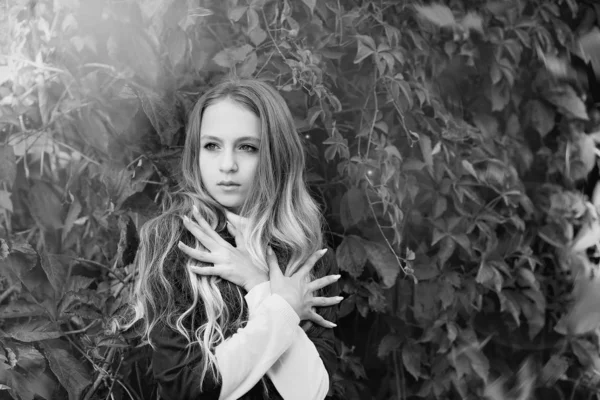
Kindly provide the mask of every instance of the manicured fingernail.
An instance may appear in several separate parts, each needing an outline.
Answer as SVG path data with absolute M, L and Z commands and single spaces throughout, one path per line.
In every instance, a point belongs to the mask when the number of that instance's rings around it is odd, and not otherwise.
M 188 216 L 186 215 L 185 215 L 181 218 L 185 221 L 183 222 L 189 222 L 190 220 Z
M 339 279 L 341 278 L 341 275 L 337 274 L 339 275 L 333 275 L 334 279 L 338 280 Z
M 178 243 L 178 247 L 181 248 L 185 247 L 184 246 L 184 245 L 180 240 Z
M 195 213 L 199 213 L 199 211 L 196 205 L 193 205 L 193 212 Z
M 341 301 L 345 298 L 341 296 L 337 296 L 336 299 L 336 300 Z
M 322 249 L 321 252 L 321 256 L 325 254 L 326 253 L 328 249 L 326 248 L 324 249 Z
M 267 249 L 267 253 L 270 255 L 274 254 L 273 253 L 272 249 L 269 247 Z
M 337 324 L 331 322 L 328 324 L 332 327 L 337 327 Z

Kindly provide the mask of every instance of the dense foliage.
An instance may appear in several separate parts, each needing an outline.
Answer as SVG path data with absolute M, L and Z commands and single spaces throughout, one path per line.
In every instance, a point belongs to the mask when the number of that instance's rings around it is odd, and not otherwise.
M 338 399 L 475 398 L 587 398 L 597 392 L 600 364 L 596 323 L 589 311 L 598 305 L 593 250 L 600 238 L 599 195 L 592 192 L 598 176 L 594 134 L 600 129 L 600 111 L 577 75 L 570 74 L 567 60 L 579 38 L 600 26 L 600 9 L 593 1 L 555 0 L 453 0 L 426 5 L 416 1 L 374 0 L 11 0 L 3 6 L 0 67 L 0 388 L 15 399 L 52 398 L 151 398 L 155 389 L 149 382 L 147 350 L 131 338 L 112 335 L 107 322 L 127 301 L 136 272 L 132 268 L 141 224 L 158 211 L 159 200 L 172 186 L 183 141 L 185 116 L 191 104 L 213 80 L 229 72 L 269 80 L 286 97 L 309 155 L 309 181 L 328 221 L 327 235 L 343 271 L 344 300 L 336 333 L 340 359 L 331 395 Z M 572 297 L 573 277 L 565 272 L 575 272 L 581 278 Z

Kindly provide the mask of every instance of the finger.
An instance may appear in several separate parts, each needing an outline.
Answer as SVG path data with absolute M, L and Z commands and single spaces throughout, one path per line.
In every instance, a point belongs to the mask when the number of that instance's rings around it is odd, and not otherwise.
M 270 281 L 274 282 L 275 281 L 282 278 L 283 274 L 280 269 L 278 263 L 277 258 L 272 249 L 270 245 L 267 248 L 267 261 L 269 269 L 269 275 Z
M 209 252 L 204 251 L 197 249 L 192 248 L 186 245 L 182 242 L 178 242 L 178 248 L 186 254 L 194 259 L 205 262 L 210 263 L 218 263 L 218 257 L 217 257 Z
M 205 229 L 200 225 L 194 222 L 187 216 L 183 216 L 183 223 L 187 230 L 203 245 L 211 251 L 216 250 L 217 245 L 213 239 L 206 233 Z
M 225 210 L 225 215 L 228 221 L 232 223 L 235 227 L 239 229 L 241 226 L 242 221 L 242 217 L 227 210 Z
M 228 221 L 226 225 L 228 231 L 234 239 L 236 244 L 236 248 L 243 250 L 245 248 L 244 241 L 243 241 L 237 228 L 232 223 Z
M 224 240 L 200 214 L 196 206 L 194 204 L 192 213 L 199 226 L 207 236 L 211 239 L 217 244 L 223 247 L 227 247 L 230 246 L 228 242 Z
M 309 320 L 323 327 L 328 328 L 332 328 L 338 326 L 334 323 L 326 320 L 321 316 L 314 311 L 312 311 L 308 319 Z
M 299 269 L 297 273 L 307 275 L 314 266 L 318 260 L 319 259 L 327 252 L 327 248 L 317 251 L 311 255 L 304 265 Z
M 188 267 L 190 271 L 198 275 L 205 276 L 217 276 L 222 277 L 222 272 L 223 272 L 220 268 L 216 267 L 205 267 L 192 266 Z
M 343 300 L 343 297 L 339 296 L 335 297 L 316 297 L 312 298 L 311 303 L 312 306 L 323 307 L 331 306 L 335 305 L 339 303 Z
M 308 284 L 308 287 L 311 292 L 314 292 L 325 287 L 334 283 L 340 279 L 341 275 L 331 275 L 316 279 Z

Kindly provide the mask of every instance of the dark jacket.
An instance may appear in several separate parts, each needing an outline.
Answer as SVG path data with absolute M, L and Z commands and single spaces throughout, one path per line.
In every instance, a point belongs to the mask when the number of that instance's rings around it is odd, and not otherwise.
M 201 392 L 199 384 L 200 379 L 199 368 L 203 355 L 198 345 L 187 346 L 187 340 L 180 334 L 161 324 L 151 334 L 151 339 L 156 348 L 153 352 L 152 365 L 154 376 L 158 384 L 160 397 L 165 400 L 201 400 L 218 399 L 220 392 L 220 381 L 206 377 Z M 314 325 L 307 332 L 307 336 L 312 340 L 330 377 L 330 382 L 337 365 L 337 355 L 335 351 L 333 330 Z M 185 284 L 184 265 L 187 256 L 177 249 L 173 249 L 169 254 L 165 263 L 167 278 L 181 283 L 183 295 L 179 299 L 182 307 L 190 303 L 189 294 L 185 296 Z M 266 374 L 253 388 L 240 399 L 248 400 L 282 399 Z M 338 273 L 334 250 L 330 249 L 312 268 L 316 278 Z M 227 305 L 235 311 L 241 305 L 236 303 L 239 296 L 226 296 L 238 288 L 232 283 L 222 280 L 219 284 L 222 294 L 230 299 Z M 317 312 L 327 320 L 336 322 L 337 306 L 317 308 Z M 272 245 L 281 269 L 285 268 L 290 256 L 276 245 Z M 336 283 L 323 289 L 319 296 L 335 296 L 339 294 L 339 287 Z M 186 230 L 180 239 L 185 243 L 191 244 L 194 238 Z M 220 235 L 235 247 L 235 241 L 225 229 Z M 196 319 L 201 324 L 204 316 L 198 312 Z M 235 332 L 224 332 L 227 338 Z M 244 307 L 245 320 L 247 318 L 247 307 Z

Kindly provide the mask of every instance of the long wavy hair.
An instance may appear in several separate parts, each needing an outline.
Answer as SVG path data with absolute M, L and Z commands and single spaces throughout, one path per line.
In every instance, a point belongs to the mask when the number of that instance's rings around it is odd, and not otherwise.
M 259 161 L 254 181 L 239 214 L 249 220 L 243 232 L 246 241 L 245 245 L 254 264 L 267 271 L 266 250 L 268 245 L 285 252 L 288 263 L 280 266 L 286 275 L 291 275 L 316 251 L 323 246 L 321 213 L 317 204 L 308 192 L 304 177 L 305 155 L 301 140 L 294 127 L 292 116 L 284 100 L 276 90 L 264 82 L 252 79 L 230 78 L 219 83 L 201 96 L 191 111 L 188 122 L 181 166 L 181 175 L 175 192 L 164 199 L 162 213 L 144 224 L 140 231 L 140 246 L 134 263 L 138 273 L 134 289 L 132 307 L 128 318 L 119 327 L 127 329 L 135 325 L 139 329 L 143 340 L 153 346 L 150 333 L 161 323 L 182 334 L 190 343 L 199 345 L 203 354 L 200 368 L 200 386 L 207 377 L 220 380 L 214 348 L 247 322 L 247 313 L 244 309 L 243 289 L 217 277 L 198 276 L 183 267 L 195 264 L 193 260 L 182 256 L 176 245 L 180 239 L 197 248 L 204 247 L 186 232 L 181 220 L 184 215 L 191 217 L 192 206 L 196 205 L 202 215 L 218 233 L 224 230 L 226 221 L 224 207 L 209 195 L 202 182 L 200 171 L 200 130 L 203 113 L 206 108 L 224 99 L 233 100 L 259 117 L 261 123 Z

